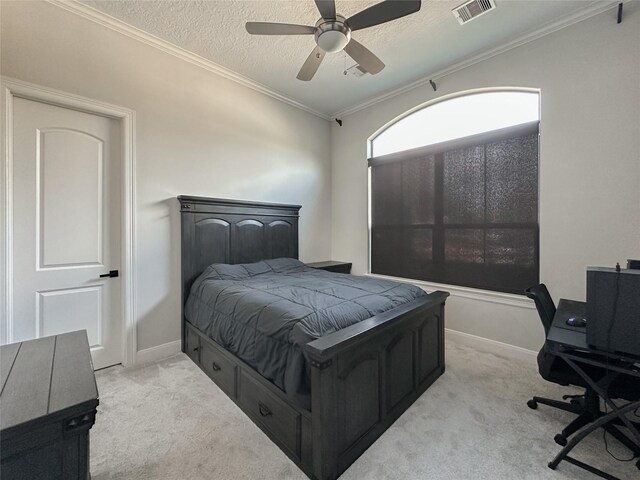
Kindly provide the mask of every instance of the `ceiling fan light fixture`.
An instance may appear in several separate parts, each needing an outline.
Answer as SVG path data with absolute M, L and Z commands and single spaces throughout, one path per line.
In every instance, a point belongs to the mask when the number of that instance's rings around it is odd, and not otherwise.
M 341 51 L 347 45 L 349 41 L 349 37 L 343 33 L 338 31 L 332 30 L 319 35 L 317 43 L 324 51 L 331 53 L 335 53 Z
M 320 23 L 317 27 L 315 38 L 317 45 L 324 51 L 330 53 L 335 53 L 344 49 L 351 39 L 351 33 L 349 27 L 342 21 L 342 17 L 340 17 L 335 21 Z

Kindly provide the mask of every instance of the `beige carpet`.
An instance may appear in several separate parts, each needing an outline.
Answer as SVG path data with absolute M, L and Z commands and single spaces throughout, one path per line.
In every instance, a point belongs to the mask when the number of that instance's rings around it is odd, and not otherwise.
M 598 478 L 564 461 L 555 472 L 546 465 L 560 449 L 551 439 L 573 416 L 544 406 L 535 411 L 526 408 L 526 400 L 533 394 L 558 398 L 568 390 L 542 381 L 533 366 L 475 350 L 448 341 L 446 347 L 446 373 L 371 447 L 340 478 L 344 480 L 367 479 L 429 480 L 498 479 L 587 479 Z M 183 354 L 137 369 L 112 368 L 97 372 L 100 401 L 96 423 L 91 432 L 91 471 L 93 480 L 124 479 L 306 479 L 301 471 Z M 633 464 L 615 461 L 605 451 L 600 432 L 591 436 L 574 450 L 575 456 L 624 479 L 639 479 L 640 473 Z M 612 439 L 608 442 L 616 455 L 628 457 L 628 452 Z

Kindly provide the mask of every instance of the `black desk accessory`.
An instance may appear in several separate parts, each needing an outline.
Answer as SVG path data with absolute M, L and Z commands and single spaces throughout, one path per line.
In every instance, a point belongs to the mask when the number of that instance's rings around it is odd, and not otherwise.
M 573 327 L 581 328 L 585 328 L 587 324 L 586 319 L 581 317 L 571 317 L 566 320 L 566 324 Z
M 587 343 L 592 346 L 609 351 L 615 351 L 632 355 L 640 355 L 640 270 L 620 269 L 619 265 L 615 268 L 587 267 L 587 302 L 586 317 L 589 321 L 587 325 Z

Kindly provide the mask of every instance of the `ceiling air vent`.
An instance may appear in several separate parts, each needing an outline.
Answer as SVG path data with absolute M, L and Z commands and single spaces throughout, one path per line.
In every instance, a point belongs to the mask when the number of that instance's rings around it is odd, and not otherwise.
M 493 0 L 471 0 L 459 6 L 452 10 L 453 15 L 458 21 L 462 25 L 496 8 L 495 1 Z

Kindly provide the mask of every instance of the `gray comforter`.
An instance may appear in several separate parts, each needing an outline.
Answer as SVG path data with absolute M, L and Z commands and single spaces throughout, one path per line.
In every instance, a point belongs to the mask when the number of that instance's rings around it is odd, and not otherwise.
M 333 273 L 307 267 L 298 260 L 284 258 L 249 264 L 232 265 L 216 264 L 209 266 L 193 285 L 186 304 L 185 315 L 190 322 L 226 349 L 247 363 L 280 388 L 303 403 L 308 403 L 309 390 L 309 372 L 302 346 L 308 342 L 425 295 L 424 291 L 414 286 L 380 279 Z

